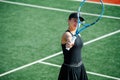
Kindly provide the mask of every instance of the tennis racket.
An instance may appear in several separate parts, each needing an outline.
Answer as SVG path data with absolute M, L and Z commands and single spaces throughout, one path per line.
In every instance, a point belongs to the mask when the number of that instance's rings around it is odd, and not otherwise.
M 82 23 L 79 18 L 81 15 L 81 9 L 85 3 L 86 0 L 83 0 L 80 4 L 80 5 L 77 12 L 78 22 L 77 28 L 74 36 L 72 37 L 71 42 L 74 43 L 76 39 L 79 34 L 80 33 L 86 29 L 87 28 L 97 23 L 102 17 L 104 13 L 104 5 L 102 0 L 99 0 L 99 4 L 101 4 L 102 8 L 101 12 L 97 19 L 90 23 L 86 23 L 83 21 Z M 70 50 L 70 48 L 65 48 L 68 50 Z M 95 5 L 95 7 L 96 7 L 96 6 Z

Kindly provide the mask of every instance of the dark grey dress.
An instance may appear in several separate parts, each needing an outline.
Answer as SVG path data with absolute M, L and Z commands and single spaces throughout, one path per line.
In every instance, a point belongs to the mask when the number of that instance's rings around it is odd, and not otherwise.
M 81 36 L 78 36 L 75 41 L 75 43 L 73 47 L 68 51 L 69 50 L 66 50 L 65 44 L 62 44 L 62 48 L 64 57 L 64 63 L 63 63 L 61 68 L 60 71 L 59 75 L 58 80 L 88 80 L 88 79 L 84 65 L 82 62 L 81 55 L 81 49 L 83 45 L 83 43 L 80 37 Z M 68 30 L 67 31 L 71 33 L 72 37 L 74 35 Z

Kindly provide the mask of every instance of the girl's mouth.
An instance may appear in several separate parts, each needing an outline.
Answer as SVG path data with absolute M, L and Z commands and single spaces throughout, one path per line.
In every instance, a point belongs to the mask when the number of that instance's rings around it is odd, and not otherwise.
M 74 24 L 74 28 L 75 27 L 78 25 Z

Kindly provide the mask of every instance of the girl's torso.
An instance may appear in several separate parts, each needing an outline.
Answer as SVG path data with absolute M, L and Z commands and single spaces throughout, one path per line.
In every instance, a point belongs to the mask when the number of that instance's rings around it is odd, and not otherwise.
M 77 36 L 77 37 L 73 46 L 69 51 L 66 49 L 66 44 L 62 44 L 62 48 L 64 56 L 64 63 L 67 64 L 75 64 L 76 62 L 76 64 L 80 62 L 82 60 L 81 57 L 81 49 L 83 45 L 83 42 L 80 36 Z M 67 32 L 70 32 L 71 35 L 73 36 L 73 35 L 68 29 Z

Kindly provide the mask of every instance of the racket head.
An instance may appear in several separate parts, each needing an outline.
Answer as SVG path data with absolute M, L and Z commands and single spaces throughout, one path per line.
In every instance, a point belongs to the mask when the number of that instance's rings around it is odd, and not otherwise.
M 88 6 L 84 4 L 86 0 L 83 0 L 80 4 L 79 8 L 78 8 L 78 26 L 77 26 L 76 35 L 78 35 L 79 33 L 86 29 L 86 28 L 95 24 L 102 18 L 104 12 L 104 5 L 102 0 L 98 0 L 99 5 L 98 4 L 95 6 L 92 5 L 92 8 L 90 8 L 90 11 L 92 11 L 91 13 L 96 12 L 96 11 L 94 11 L 94 8 L 96 8 L 96 9 L 100 9 L 98 10 L 99 12 L 97 12 L 97 18 L 96 19 L 95 18 L 90 18 L 92 22 L 89 22 L 87 21 L 87 23 L 85 23 L 85 21 L 82 22 L 79 18 L 81 16 L 81 10 L 82 8 L 84 9 L 84 7 L 89 7 Z M 102 10 L 100 10 L 102 6 Z M 84 4 L 84 5 L 83 5 Z M 88 12 L 88 11 L 87 12 Z

